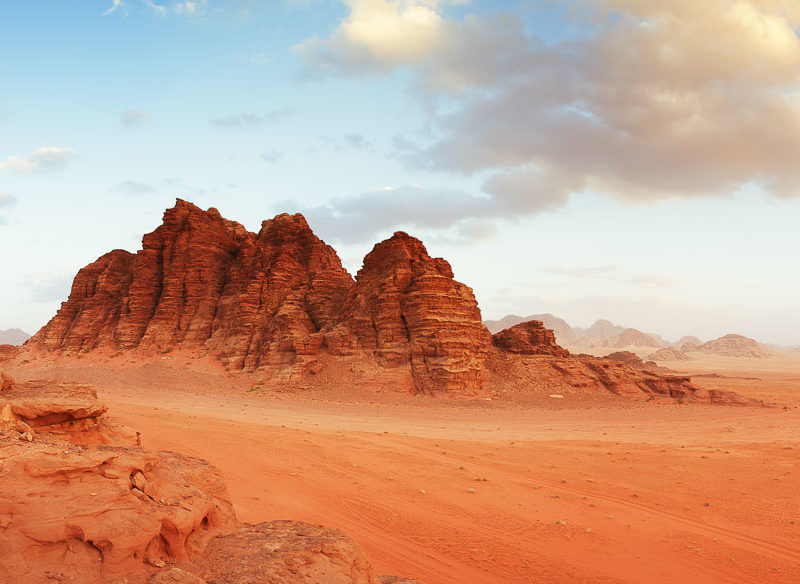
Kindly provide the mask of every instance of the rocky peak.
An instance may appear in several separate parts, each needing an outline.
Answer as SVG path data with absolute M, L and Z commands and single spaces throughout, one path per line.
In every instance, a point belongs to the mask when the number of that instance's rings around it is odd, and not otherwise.
M 345 271 L 336 252 L 313 233 L 302 214 L 281 214 L 265 222 L 256 236 L 237 223 L 224 219 L 214 207 L 206 211 L 182 199 L 164 213 L 163 224 L 143 238 L 143 248 L 135 254 L 113 251 L 80 271 L 73 286 L 73 293 L 55 317 L 35 336 L 32 345 L 52 350 L 75 352 L 105 348 L 113 350 L 133 349 L 147 353 L 196 348 L 213 353 L 232 369 L 268 369 L 278 381 L 318 371 L 323 354 L 369 356 L 381 367 L 405 368 L 417 391 L 479 389 L 490 340 L 471 290 L 453 279 L 452 270 L 446 260 L 430 257 L 421 241 L 402 232 L 377 245 L 365 259 L 357 282 Z
M 539 355 L 568 356 L 569 352 L 561 347 L 556 342 L 554 332 L 544 326 L 543 322 L 539 320 L 530 320 L 503 330 L 493 335 L 493 344 L 504 351 L 527 355 Z

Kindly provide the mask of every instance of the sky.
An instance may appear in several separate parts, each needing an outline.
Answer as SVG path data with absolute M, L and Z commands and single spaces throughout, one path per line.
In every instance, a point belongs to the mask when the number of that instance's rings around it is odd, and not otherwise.
M 694 334 L 705 341 L 731 332 L 782 345 L 800 345 L 800 2 L 796 0 L 516 0 L 196 0 L 0 1 L 0 329 L 18 327 L 32 333 L 45 324 L 67 297 L 76 271 L 112 249 L 139 250 L 142 235 L 159 226 L 162 213 L 180 197 L 258 230 L 261 221 L 281 212 L 303 212 L 315 232 L 335 248 L 352 274 L 374 244 L 401 229 L 422 239 L 431 254 L 451 261 L 457 279 L 473 288 L 485 319 L 550 312 L 584 328 L 600 317 L 672 339 Z

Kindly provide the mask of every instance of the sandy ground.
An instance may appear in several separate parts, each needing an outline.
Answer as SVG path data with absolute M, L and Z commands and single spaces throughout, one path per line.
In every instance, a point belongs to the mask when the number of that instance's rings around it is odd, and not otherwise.
M 366 549 L 378 573 L 416 578 L 428 584 L 462 583 L 798 583 L 800 572 L 800 357 L 749 361 L 713 358 L 669 366 L 706 376 L 695 378 L 699 385 L 727 388 L 782 404 L 771 409 L 592 400 L 569 396 L 550 406 L 521 407 L 512 403 L 479 403 L 397 396 L 377 403 L 362 391 L 343 404 L 319 395 L 290 396 L 253 391 L 250 382 L 212 371 L 134 367 L 112 373 L 98 363 L 66 368 L 32 362 L 13 371 L 21 378 L 43 376 L 94 382 L 116 419 L 141 431 L 146 446 L 175 450 L 206 458 L 222 470 L 240 518 L 251 522 L 282 518 L 302 520 L 344 529 Z

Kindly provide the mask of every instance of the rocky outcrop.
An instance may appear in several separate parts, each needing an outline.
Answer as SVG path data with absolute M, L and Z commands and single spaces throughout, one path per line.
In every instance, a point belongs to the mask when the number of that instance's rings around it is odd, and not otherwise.
M 543 322 L 538 320 L 532 320 L 508 328 L 493 335 L 493 341 L 494 345 L 508 352 L 527 355 L 539 355 L 568 356 L 569 352 L 557 345 L 553 331 L 545 327 Z
M 760 401 L 743 398 L 733 392 L 700 388 L 693 384 L 690 377 L 654 371 L 649 368 L 638 369 L 619 361 L 585 355 L 571 355 L 567 357 L 537 356 L 517 357 L 501 351 L 491 359 L 489 365 L 492 372 L 492 387 L 500 391 L 516 391 L 559 394 L 572 391 L 601 394 L 608 393 L 631 399 L 640 400 L 655 398 L 667 398 L 696 403 L 763 406 Z
M 470 392 L 481 388 L 485 374 L 485 362 L 492 339 L 481 321 L 480 312 L 471 289 L 454 280 L 451 266 L 442 258 L 431 258 L 420 241 L 399 231 L 391 238 L 376 245 L 367 256 L 343 305 L 342 313 L 335 323 L 324 330 L 325 344 L 333 354 L 344 355 L 367 352 L 373 355 L 380 366 L 391 368 L 410 366 L 416 391 L 455 390 Z
M 103 416 L 108 408 L 97 399 L 97 394 L 92 386 L 85 384 L 58 383 L 35 380 L 24 383 L 0 395 L 0 429 L 10 427 L 26 433 L 32 437 L 42 432 L 77 444 L 96 444 L 135 445 L 138 441 L 133 431 L 125 427 L 113 423 Z
M 659 361 L 685 361 L 690 359 L 685 353 L 673 347 L 664 347 L 650 354 L 647 358 L 648 360 Z
M 608 354 L 603 358 L 613 361 L 624 363 L 636 369 L 645 369 L 647 365 L 639 356 L 632 352 L 628 351 L 619 351 Z
M 764 346 L 752 339 L 736 334 L 729 334 L 703 344 L 696 349 L 701 352 L 711 354 L 730 357 L 740 357 L 761 358 L 768 357 L 770 353 Z
M 159 452 L 121 443 L 86 445 L 98 431 L 97 426 L 75 425 L 69 441 L 60 434 L 66 424 L 105 417 L 106 408 L 86 386 L 24 384 L 0 400 L 0 583 L 45 584 L 50 582 L 184 584 L 271 582 L 289 584 L 309 582 L 378 584 L 367 559 L 356 543 L 341 532 L 287 520 L 248 526 L 237 521 L 222 478 L 212 466 L 200 459 L 164 451 Z
M 571 326 L 564 320 L 548 313 L 544 313 L 522 317 L 515 315 L 508 315 L 499 320 L 488 320 L 484 321 L 485 325 L 493 335 L 494 334 L 521 323 L 533 320 L 537 320 L 542 322 L 545 328 L 552 330 L 555 336 L 556 342 L 563 345 L 575 345 L 580 341 Z
M 0 344 L 0 362 L 8 361 L 14 358 L 19 351 L 19 347 L 15 345 L 4 344 Z
M 9 374 L 2 370 L 0 370 L 0 392 L 10 391 L 15 388 L 15 381 L 13 377 Z
M 205 581 L 232 584 L 250 584 L 256 582 L 268 582 L 276 584 L 304 584 L 312 582 L 331 584 L 378 584 L 366 556 L 356 543 L 340 531 L 303 523 L 288 521 L 273 521 L 243 527 L 231 534 L 214 538 L 197 564 L 204 566 L 197 572 Z
M 135 446 L 136 438 L 119 432 L 107 433 L 114 424 L 100 422 L 107 410 L 90 387 L 38 382 L 23 384 L 0 399 L 0 573 L 11 582 L 32 583 L 56 581 L 102 582 L 117 574 L 140 570 L 144 564 L 158 565 L 166 560 L 181 559 L 202 552 L 211 535 L 233 523 L 234 515 L 225 487 L 216 471 L 204 461 L 168 452 L 153 452 Z
M 684 353 L 693 352 L 698 351 L 700 346 L 692 342 L 685 342 L 679 346 L 679 350 Z
M 380 244 L 368 255 L 356 281 L 344 270 L 335 251 L 314 235 L 302 215 L 280 215 L 263 223 L 258 235 L 249 232 L 240 224 L 223 219 L 215 209 L 204 211 L 182 200 L 165 212 L 163 225 L 143 238 L 143 248 L 134 255 L 120 250 L 110 252 L 77 273 L 70 296 L 52 320 L 31 339 L 30 346 L 70 353 L 99 349 L 162 352 L 178 349 L 198 349 L 216 355 L 232 370 L 268 369 L 279 380 L 318 371 L 318 355 L 324 351 L 335 355 L 366 354 L 386 368 L 408 367 L 417 391 L 474 389 L 480 386 L 489 339 L 471 290 L 453 279 L 451 267 L 443 259 L 431 258 L 420 241 L 401 233 Z

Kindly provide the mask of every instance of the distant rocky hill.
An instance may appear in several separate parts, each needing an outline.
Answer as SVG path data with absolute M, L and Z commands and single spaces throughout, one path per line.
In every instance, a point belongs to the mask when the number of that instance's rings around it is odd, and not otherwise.
M 636 329 L 617 325 L 606 319 L 598 319 L 589 328 L 571 327 L 565 320 L 548 313 L 525 316 L 509 315 L 497 320 L 488 320 L 483 322 L 491 332 L 495 333 L 518 324 L 532 320 L 542 321 L 545 327 L 553 330 L 557 342 L 562 345 L 574 348 L 606 348 L 643 347 L 659 348 L 669 345 L 659 335 L 644 333 Z
M 651 335 L 642 332 L 636 329 L 628 328 L 613 339 L 615 348 L 632 347 L 662 347 L 664 344 Z
M 23 330 L 16 328 L 10 328 L 12 329 L 0 330 L 0 345 L 21 345 L 31 337 Z
M 689 360 L 689 357 L 684 353 L 674 347 L 664 347 L 654 352 L 647 356 L 647 360 L 658 361 L 682 361 Z
M 695 349 L 700 352 L 723 356 L 736 357 L 764 358 L 770 356 L 770 350 L 765 346 L 750 338 L 736 334 L 729 334 L 701 345 Z
M 684 344 L 689 343 L 692 345 L 699 346 L 703 344 L 702 340 L 695 336 L 683 336 L 680 340 L 673 344 L 674 347 L 679 348 L 683 346 Z
M 616 325 L 610 321 L 605 319 L 597 319 L 590 327 L 586 328 L 574 327 L 575 334 L 581 337 L 596 339 L 603 339 L 605 340 L 614 338 L 625 332 L 627 327 Z

